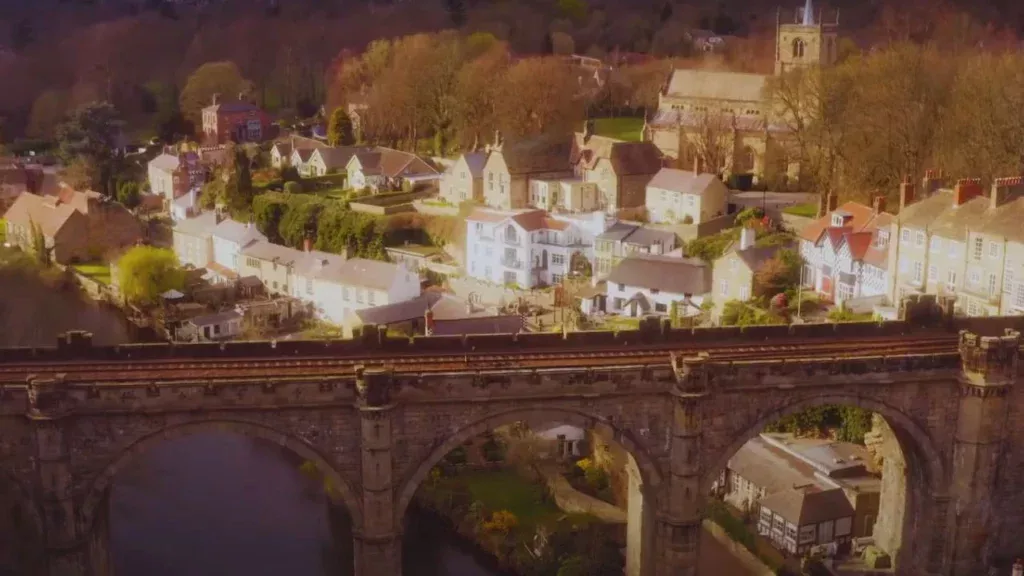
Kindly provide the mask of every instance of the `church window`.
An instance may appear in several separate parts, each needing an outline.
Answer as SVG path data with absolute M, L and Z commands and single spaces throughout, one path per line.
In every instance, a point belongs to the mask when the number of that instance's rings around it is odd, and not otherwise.
M 805 48 L 805 44 L 802 38 L 797 38 L 793 40 L 792 47 L 792 52 L 793 58 L 801 58 L 804 56 Z

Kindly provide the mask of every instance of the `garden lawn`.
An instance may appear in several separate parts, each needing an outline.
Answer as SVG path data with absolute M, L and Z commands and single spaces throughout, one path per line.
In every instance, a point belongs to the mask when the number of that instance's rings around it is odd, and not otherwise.
M 536 525 L 554 520 L 564 514 L 553 503 L 545 499 L 544 491 L 542 487 L 524 478 L 512 470 L 482 470 L 461 472 L 456 478 L 464 483 L 475 501 L 480 501 L 487 511 L 507 510 L 514 514 L 521 525 Z
M 0 217 L 0 246 L 6 242 L 6 220 Z
M 110 266 L 105 263 L 86 263 L 73 265 L 76 271 L 83 275 L 88 277 L 102 284 L 110 286 L 111 280 L 111 275 Z
M 644 118 L 628 117 L 619 117 L 617 118 L 601 118 L 595 119 L 595 125 L 594 130 L 597 135 L 632 142 L 638 142 L 642 141 L 642 132 L 644 124 Z
M 817 214 L 817 206 L 812 203 L 807 203 L 803 204 L 799 204 L 787 207 L 783 209 L 783 213 L 803 217 L 814 218 Z

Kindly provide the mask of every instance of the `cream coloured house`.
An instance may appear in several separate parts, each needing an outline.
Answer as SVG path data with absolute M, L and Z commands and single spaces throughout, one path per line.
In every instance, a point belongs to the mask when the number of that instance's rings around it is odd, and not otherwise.
M 582 212 L 598 210 L 600 206 L 599 191 L 595 184 L 586 182 L 576 176 L 553 179 L 538 178 L 530 181 L 530 191 L 529 206 L 536 208 L 551 211 Z
M 970 316 L 981 316 L 1018 313 L 1017 294 L 1021 270 L 1020 231 L 1024 216 L 1024 186 L 1020 177 L 996 179 L 989 190 L 985 190 L 978 179 L 959 179 L 952 188 L 941 188 L 941 179 L 930 173 L 919 192 L 909 180 L 901 184 L 901 213 L 892 226 L 892 235 L 898 239 L 889 267 L 894 279 L 890 292 L 895 302 L 910 294 L 926 293 L 955 298 L 957 312 Z
M 463 202 L 470 201 L 483 201 L 483 174 L 488 154 L 481 152 L 469 152 L 461 155 L 458 160 L 443 173 L 440 182 L 440 198 L 449 204 L 457 206 Z
M 573 176 L 570 158 L 572 147 L 571 142 L 566 138 L 544 136 L 507 143 L 500 142 L 493 146 L 483 169 L 483 192 L 486 205 L 503 210 L 523 209 L 530 205 L 530 182 L 535 179 L 555 179 Z
M 700 224 L 727 214 L 729 190 L 722 181 L 712 174 L 701 174 L 673 168 L 662 168 L 647 185 L 645 203 L 650 221 L 657 223 L 675 223 Z
M 716 259 L 712 265 L 712 276 L 713 280 L 711 297 L 714 307 L 712 314 L 716 321 L 720 317 L 725 304 L 730 301 L 748 301 L 754 296 L 755 275 L 765 263 L 775 257 L 784 246 L 775 245 L 759 247 L 755 245 L 756 233 L 752 228 L 745 228 L 741 231 L 740 240 L 732 244 L 720 258 Z
M 247 277 L 252 276 L 260 279 L 268 293 L 286 295 L 291 293 L 291 284 L 294 267 L 304 253 L 298 250 L 264 241 L 256 241 L 243 248 L 240 253 L 238 273 L 240 277 Z
M 627 142 L 594 135 L 592 121 L 587 121 L 583 132 L 574 134 L 571 161 L 576 177 L 596 188 L 598 208 L 612 214 L 619 210 L 643 207 L 645 200 L 645 187 L 662 167 L 662 155 L 654 144 L 647 142 Z

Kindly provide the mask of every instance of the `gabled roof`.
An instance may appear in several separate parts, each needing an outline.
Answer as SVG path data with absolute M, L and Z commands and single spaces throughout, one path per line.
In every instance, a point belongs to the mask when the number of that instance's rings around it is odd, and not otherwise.
M 155 157 L 149 162 L 149 166 L 165 172 L 174 172 L 179 168 L 180 164 L 179 157 L 165 152 Z
M 701 195 L 711 187 L 719 179 L 713 174 L 699 173 L 672 168 L 661 168 L 647 185 L 650 187 L 688 194 Z
M 573 151 L 570 160 L 572 164 L 582 163 L 586 169 L 593 169 L 601 159 L 607 159 L 611 164 L 616 174 L 620 176 L 643 175 L 652 175 L 658 172 L 662 165 L 662 155 L 652 142 L 627 142 L 607 137 L 594 135 L 586 137 L 581 133 L 575 133 L 573 143 Z
M 510 174 L 523 174 L 567 171 L 571 170 L 570 162 L 572 150 L 572 143 L 569 138 L 549 135 L 542 136 L 505 143 L 493 153 L 501 156 Z
M 17 198 L 4 215 L 4 219 L 11 223 L 27 227 L 32 226 L 38 226 L 43 235 L 51 238 L 56 236 L 64 226 L 76 218 L 85 218 L 84 214 L 71 205 L 60 201 L 58 197 L 50 196 L 43 197 L 27 192 L 23 192 Z
M 672 74 L 665 94 L 671 97 L 714 100 L 718 101 L 727 100 L 761 104 L 767 76 L 759 74 L 689 69 L 675 69 Z
M 307 163 L 313 155 L 314 149 L 310 148 L 294 148 L 292 155 L 297 155 L 301 163 Z
M 247 111 L 258 110 L 258 107 L 251 103 L 243 101 L 234 101 L 230 102 L 227 102 L 209 105 L 202 110 L 206 111 L 223 112 L 227 113 L 236 112 L 243 112 Z
M 420 158 L 412 154 L 387 148 L 379 148 L 354 154 L 349 162 L 358 161 L 363 173 L 370 175 L 379 175 L 390 178 L 403 177 L 430 174 L 437 174 L 436 170 Z
M 471 175 L 475 178 L 481 177 L 487 160 L 487 154 L 482 152 L 474 152 L 463 154 L 462 159 L 465 160 Z
M 413 274 L 403 266 L 386 262 L 357 258 L 345 261 L 340 267 L 335 278 L 339 283 L 370 288 L 380 290 L 388 290 L 394 285 L 397 278 L 404 274 Z
M 781 250 L 789 246 L 784 245 L 756 246 L 750 247 L 744 250 L 739 250 L 739 242 L 732 244 L 729 250 L 734 253 L 753 271 L 757 271 L 764 263 L 772 259 Z
M 453 295 L 435 291 L 430 291 L 410 300 L 355 311 L 356 316 L 365 324 L 373 324 L 384 325 L 408 321 L 417 318 L 423 318 L 429 309 L 435 321 L 444 321 L 480 317 L 493 317 L 493 311 L 484 308 L 470 307 L 467 302 Z
M 187 218 L 176 222 L 173 228 L 175 232 L 186 234 L 193 236 L 202 236 L 211 235 L 218 224 L 215 212 L 211 211 L 206 211 L 191 218 Z M 180 198 L 188 198 L 190 195 L 185 195 Z
M 711 291 L 711 269 L 706 263 L 698 259 L 633 253 L 628 256 L 613 268 L 607 279 L 607 282 L 658 290 L 671 293 L 701 295 Z
M 466 218 L 467 221 L 492 223 L 496 223 L 504 221 L 511 217 L 512 213 L 496 211 L 484 208 L 475 208 Z
M 767 496 L 760 502 L 761 507 L 766 508 L 777 514 L 798 527 L 817 524 L 825 521 L 854 516 L 854 509 L 841 488 L 825 489 L 815 486 L 810 486 L 804 488 L 784 490 Z
M 277 150 L 279 155 L 283 157 L 287 157 L 291 155 L 292 149 L 292 143 L 289 141 L 279 141 L 274 144 L 272 148 L 273 150 Z
M 314 150 L 312 155 L 318 155 L 327 169 L 343 169 L 356 153 L 371 151 L 373 148 L 361 147 L 322 147 Z
M 985 233 L 1004 237 L 1008 240 L 1013 242 L 1024 243 L 1024 198 L 1019 198 L 1006 204 L 999 208 L 997 213 L 986 225 L 984 229 Z
M 250 223 L 241 223 L 228 218 L 215 225 L 211 233 L 214 237 L 236 243 L 242 248 L 253 242 L 260 241 L 266 242 L 267 238 Z
M 869 231 L 888 227 L 892 221 L 893 215 L 885 212 L 876 213 L 872 207 L 852 201 L 848 201 L 837 208 L 834 212 L 843 212 L 849 215 L 850 219 L 845 222 L 845 227 L 849 228 L 851 232 Z M 832 228 L 832 213 L 828 213 L 813 221 L 800 230 L 799 234 L 800 238 L 816 243 L 827 228 Z
M 303 256 L 304 252 L 285 246 L 274 244 L 268 241 L 257 240 L 244 247 L 241 251 L 242 255 L 286 266 L 294 266 Z

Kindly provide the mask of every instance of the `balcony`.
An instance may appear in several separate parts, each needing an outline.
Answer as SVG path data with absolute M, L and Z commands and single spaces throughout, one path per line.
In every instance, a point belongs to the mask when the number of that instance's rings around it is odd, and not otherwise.
M 503 238 L 505 244 L 516 246 L 520 246 L 520 240 L 518 236 L 505 235 Z
M 518 270 L 524 269 L 524 265 L 522 260 L 517 259 L 513 258 L 503 257 L 501 261 L 502 265 L 506 268 Z

